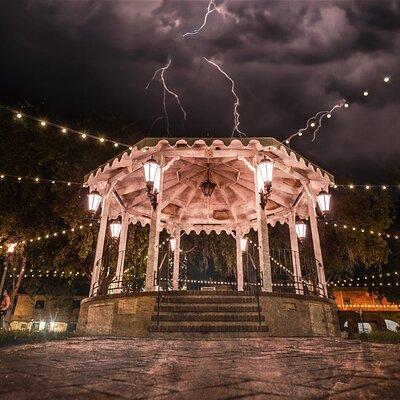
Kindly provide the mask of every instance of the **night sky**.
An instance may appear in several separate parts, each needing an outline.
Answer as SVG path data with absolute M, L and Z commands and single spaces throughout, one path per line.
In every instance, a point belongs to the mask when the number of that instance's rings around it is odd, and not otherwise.
M 306 120 L 320 110 L 328 109 L 343 98 L 350 102 L 350 108 L 337 111 L 331 120 L 325 122 L 314 143 L 310 135 L 295 139 L 292 147 L 337 176 L 357 179 L 359 183 L 393 183 L 399 164 L 400 134 L 400 1 L 279 1 L 216 1 L 220 11 L 211 14 L 205 27 L 198 35 L 182 38 L 182 34 L 200 26 L 209 1 L 18 1 L 2 1 L 0 16 L 0 103 L 15 107 L 29 103 L 36 114 L 55 117 L 55 122 L 65 121 L 72 127 L 87 116 L 100 115 L 119 119 L 133 133 L 106 132 L 106 136 L 134 143 L 144 136 L 166 136 L 165 120 L 159 120 L 148 134 L 153 121 L 162 115 L 162 87 L 157 79 L 146 92 L 145 86 L 156 69 L 165 65 L 170 57 L 172 62 L 165 75 L 168 86 L 179 95 L 188 116 L 185 124 L 174 99 L 167 97 L 171 126 L 171 136 L 231 136 L 233 121 L 233 99 L 228 81 L 201 57 L 213 58 L 235 80 L 240 101 L 241 130 L 249 136 L 270 136 L 283 139 L 305 125 Z M 389 85 L 382 83 L 386 74 L 392 77 Z M 370 95 L 364 99 L 362 91 L 369 89 Z

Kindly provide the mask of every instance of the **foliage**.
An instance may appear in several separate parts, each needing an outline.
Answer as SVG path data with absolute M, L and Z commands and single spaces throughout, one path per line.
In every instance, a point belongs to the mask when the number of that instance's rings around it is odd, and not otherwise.
M 0 347 L 11 346 L 13 345 L 24 344 L 42 342 L 58 340 L 64 340 L 71 336 L 71 333 L 65 332 L 50 332 L 42 331 L 44 332 L 28 331 L 8 331 L 0 330 Z
M 379 343 L 383 343 L 400 344 L 400 332 L 396 332 L 390 331 L 389 330 L 385 331 L 376 330 L 369 333 L 361 333 L 355 336 L 356 339 L 359 339 L 363 341 Z
M 182 241 L 182 248 L 188 250 L 192 250 L 187 253 L 187 262 L 191 269 L 195 269 L 198 274 L 207 274 L 207 271 L 214 270 L 216 274 L 215 278 L 222 277 L 226 277 L 234 273 L 236 269 L 236 248 L 235 239 L 231 236 L 224 233 L 218 235 L 214 232 L 208 235 L 203 232 L 198 235 L 192 234 L 183 236 Z
M 390 250 L 386 240 L 376 235 L 367 234 L 371 231 L 385 233 L 393 222 L 391 215 L 390 198 L 386 192 L 373 190 L 369 191 L 363 190 L 345 191 L 341 193 L 335 193 L 331 215 L 331 220 L 328 226 L 321 223 L 320 228 L 321 243 L 325 261 L 325 269 L 328 277 L 336 277 L 346 273 L 351 273 L 358 265 L 367 268 L 384 264 L 388 261 Z M 352 226 L 365 229 L 366 233 L 352 230 Z M 335 228 L 332 223 L 336 223 L 341 228 Z M 343 229 L 343 225 L 347 225 L 347 229 Z

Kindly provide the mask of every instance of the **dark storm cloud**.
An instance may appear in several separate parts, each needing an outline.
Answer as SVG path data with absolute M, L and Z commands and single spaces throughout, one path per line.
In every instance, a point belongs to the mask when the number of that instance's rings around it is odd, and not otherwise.
M 381 171 L 387 165 L 396 165 L 400 143 L 399 83 L 400 75 L 394 76 L 390 87 L 384 86 L 382 80 L 385 75 L 400 72 L 399 60 L 400 2 L 387 1 L 217 1 L 223 13 L 212 12 L 205 29 L 196 36 L 182 38 L 182 34 L 201 26 L 208 1 L 40 1 L 3 2 L 0 17 L 0 55 L 0 85 L 3 101 L 15 105 L 27 100 L 42 112 L 77 120 L 89 114 L 113 115 L 128 123 L 134 123 L 134 129 L 146 133 L 154 120 L 162 114 L 162 94 L 159 82 L 154 81 L 147 92 L 145 86 L 155 70 L 172 58 L 172 64 L 166 75 L 168 85 L 178 93 L 188 113 L 188 119 L 184 125 L 178 108 L 171 97 L 168 101 L 173 136 L 229 136 L 233 125 L 232 111 L 233 99 L 228 81 L 211 66 L 204 62 L 202 56 L 214 58 L 235 80 L 240 98 L 241 129 L 251 136 L 273 136 L 282 139 L 302 127 L 307 119 L 321 109 L 328 109 L 343 97 L 353 102 L 348 111 L 341 110 L 323 127 L 314 144 L 306 137 L 294 141 L 294 147 L 332 172 L 363 176 L 361 171 Z M 165 136 L 165 124 L 160 120 L 154 127 L 152 135 Z M 360 94 L 367 88 L 372 93 L 367 99 Z M 123 139 L 136 140 L 135 136 Z

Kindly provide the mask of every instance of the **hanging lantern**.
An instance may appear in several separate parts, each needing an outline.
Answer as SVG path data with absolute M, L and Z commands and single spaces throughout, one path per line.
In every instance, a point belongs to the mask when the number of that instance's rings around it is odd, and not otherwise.
M 257 178 L 258 190 L 260 194 L 260 204 L 262 209 L 265 209 L 269 197 L 270 197 L 272 190 L 272 183 L 274 164 L 273 162 L 265 158 L 257 165 Z
M 101 202 L 102 198 L 102 196 L 96 191 L 94 191 L 88 194 L 88 205 L 89 211 L 93 212 L 91 213 L 96 213 L 97 210 Z
M 170 248 L 173 253 L 176 249 L 176 239 L 172 237 L 170 239 Z
M 317 197 L 317 201 L 320 209 L 322 213 L 328 212 L 330 208 L 330 202 L 331 194 L 330 194 L 325 191 L 321 191 L 318 195 Z
M 118 218 L 111 221 L 110 226 L 111 237 L 114 239 L 118 239 L 120 235 L 122 227 L 122 225 L 120 217 L 118 217 Z
M 240 243 L 241 251 L 244 252 L 247 250 L 247 242 L 248 242 L 247 238 L 242 237 L 240 240 Z
M 210 179 L 209 168 L 207 171 L 207 179 L 201 183 L 200 187 L 205 197 L 211 197 L 216 186 L 216 184 Z
M 261 160 L 257 167 L 257 174 L 258 180 L 260 185 L 262 185 L 262 190 L 266 185 L 270 185 L 272 184 L 274 165 L 275 164 L 271 161 L 266 159 L 262 159 L 264 160 Z
M 299 240 L 301 241 L 306 238 L 307 225 L 302 220 L 298 219 L 296 222 L 295 226 L 296 232 L 297 235 Z
M 146 185 L 149 187 L 153 188 L 158 185 L 159 187 L 160 173 L 160 167 L 156 160 L 155 160 L 151 158 L 143 164 L 145 177 Z

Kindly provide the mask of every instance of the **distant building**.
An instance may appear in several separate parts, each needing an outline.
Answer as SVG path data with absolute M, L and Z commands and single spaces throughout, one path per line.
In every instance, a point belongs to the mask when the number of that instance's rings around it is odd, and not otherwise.
M 333 296 L 339 311 L 360 311 L 358 310 L 378 312 L 388 311 L 392 312 L 395 311 L 400 311 L 400 305 L 391 303 L 384 297 L 380 297 L 375 294 L 368 292 L 367 288 L 341 287 L 337 287 L 332 290 Z
M 84 296 L 74 296 L 72 301 L 62 303 L 59 299 L 43 295 L 30 296 L 26 294 L 18 294 L 11 318 L 11 326 L 13 330 L 34 330 L 32 331 L 44 330 L 61 332 L 66 331 L 75 331 L 78 319 L 80 303 Z

